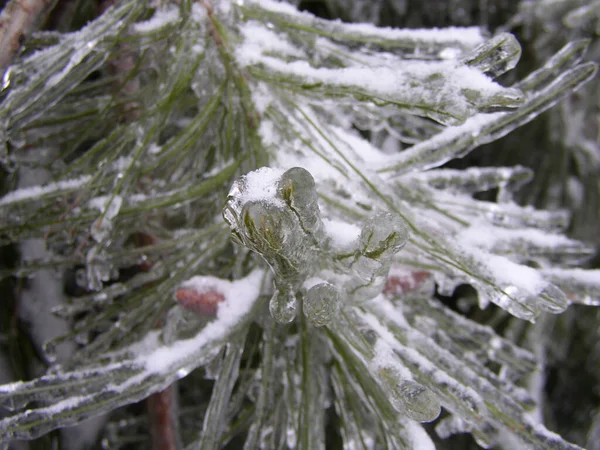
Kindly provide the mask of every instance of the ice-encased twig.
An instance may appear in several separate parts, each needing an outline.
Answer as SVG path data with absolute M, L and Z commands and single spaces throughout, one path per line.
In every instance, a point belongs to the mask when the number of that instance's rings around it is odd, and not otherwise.
M 482 43 L 484 38 L 480 28 L 476 27 L 465 28 L 427 29 L 412 30 L 376 27 L 370 24 L 350 24 L 337 21 L 324 20 L 307 13 L 303 13 L 288 5 L 268 0 L 254 0 L 241 5 L 241 9 L 244 15 L 251 18 L 268 21 L 282 28 L 294 29 L 324 36 L 343 43 L 358 43 L 376 45 L 408 57 L 429 59 L 442 57 L 439 54 L 448 49 L 458 53 L 469 50 Z
M 335 360 L 344 361 L 344 364 L 336 364 L 337 374 L 343 380 L 345 395 L 351 397 L 358 397 L 353 400 L 355 414 L 359 414 L 363 406 L 367 406 L 368 410 L 374 415 L 370 417 L 370 426 L 371 436 L 376 437 L 378 444 L 387 449 L 404 448 L 412 448 L 413 444 L 420 448 L 433 448 L 430 438 L 423 431 L 419 424 L 411 420 L 403 413 L 394 408 L 390 400 L 391 394 L 386 389 L 396 389 L 393 383 L 386 388 L 381 381 L 377 381 L 373 371 L 377 372 L 379 363 L 386 364 L 384 359 L 376 360 L 377 354 L 372 345 L 371 329 L 364 329 L 364 324 L 357 322 L 356 316 L 343 316 L 343 320 L 333 325 L 332 330 L 328 333 L 332 340 Z M 359 435 L 366 437 L 370 435 L 363 430 Z M 409 394 L 397 392 L 398 395 Z M 354 431 L 351 436 L 357 436 Z
M 264 439 L 265 430 L 271 430 L 271 435 L 276 435 L 276 430 L 273 429 L 272 419 L 268 411 L 276 400 L 276 388 L 274 362 L 274 350 L 280 350 L 280 345 L 276 338 L 275 325 L 275 321 L 270 321 L 263 330 L 263 340 L 261 344 L 261 357 L 260 379 L 259 378 L 260 388 L 252 421 L 244 445 L 244 450 L 251 450 L 258 447 L 258 442 Z
M 304 60 L 289 62 L 269 55 L 273 40 L 261 39 L 262 33 L 271 33 L 265 26 L 262 32 L 252 23 L 251 29 L 244 33 L 244 42 L 236 51 L 237 61 L 255 78 L 274 84 L 278 84 L 306 96 L 324 95 L 328 97 L 356 99 L 361 102 L 369 101 L 379 105 L 392 104 L 411 113 L 430 117 L 443 123 L 456 125 L 478 111 L 495 108 L 512 108 L 522 103 L 523 97 L 519 90 L 501 87 L 486 76 L 479 68 L 455 61 L 404 61 L 388 58 L 365 57 L 365 62 L 339 67 L 315 67 Z
M 449 169 L 438 169 L 412 174 L 408 174 L 402 178 L 402 182 L 412 180 L 424 182 L 437 189 L 445 191 L 455 191 L 468 194 L 472 194 L 489 190 L 498 187 L 515 191 L 533 178 L 533 172 L 528 168 L 521 166 L 515 166 L 513 167 L 474 167 L 463 170 Z
M 298 420 L 297 443 L 296 448 L 306 450 L 318 449 L 325 450 L 325 421 L 326 387 L 327 389 L 323 355 L 319 353 L 320 337 L 312 333 L 306 320 L 301 320 L 299 341 L 297 345 L 297 352 L 293 364 L 296 368 L 292 369 L 292 365 L 288 365 L 289 369 L 300 375 L 300 388 L 302 393 L 297 406 Z
M 240 362 L 244 350 L 245 332 L 239 338 L 230 340 L 226 345 L 221 367 L 217 376 L 215 385 L 213 388 L 210 401 L 204 417 L 204 421 L 200 433 L 200 438 L 186 446 L 186 450 L 200 449 L 205 450 L 218 450 L 221 446 L 221 437 L 228 425 L 225 421 L 233 389 L 238 377 Z
M 516 370 L 526 373 L 534 371 L 536 367 L 536 361 L 532 353 L 517 346 L 510 341 L 497 335 L 491 327 L 482 325 L 467 319 L 463 316 L 450 310 L 434 299 L 415 298 L 402 301 L 402 309 L 406 311 L 407 319 L 412 323 L 410 316 L 420 314 L 435 320 L 439 329 L 452 337 L 453 341 L 462 347 L 462 355 L 471 352 L 485 353 L 486 357 L 503 364 L 508 364 Z M 419 331 L 423 332 L 436 331 L 424 327 Z
M 443 403 L 451 410 L 459 406 L 456 400 L 467 400 L 472 396 L 466 395 L 469 390 L 477 393 L 475 398 L 462 406 L 462 417 L 469 417 L 475 427 L 489 421 L 499 428 L 509 429 L 525 444 L 536 450 L 551 448 L 577 450 L 581 448 L 569 443 L 539 424 L 534 424 L 520 404 L 504 391 L 492 385 L 488 379 L 477 374 L 471 368 L 472 362 L 465 361 L 461 364 L 456 364 L 456 357 L 437 345 L 432 339 L 423 335 L 408 324 L 400 312 L 383 299 L 373 304 L 370 310 L 377 318 L 368 314 L 361 316 L 368 324 L 374 327 L 382 336 L 386 336 L 386 329 L 392 334 L 386 338 L 398 354 L 414 369 L 428 373 L 425 379 L 429 383 L 437 383 L 431 388 L 447 399 L 448 388 L 453 387 L 453 383 L 460 382 L 462 387 L 456 386 L 456 392 L 464 392 L 449 403 Z
M 528 91 L 524 104 L 512 112 L 500 112 L 488 114 L 478 114 L 467 119 L 465 123 L 461 125 L 447 128 L 432 138 L 408 149 L 378 167 L 379 172 L 384 173 L 389 177 L 399 176 L 405 173 L 429 169 L 440 166 L 451 159 L 464 157 L 472 150 L 479 146 L 496 140 L 522 125 L 532 120 L 540 114 L 558 102 L 561 98 L 579 88 L 594 77 L 597 67 L 595 63 L 585 63 L 562 72 L 550 83 L 539 90 Z

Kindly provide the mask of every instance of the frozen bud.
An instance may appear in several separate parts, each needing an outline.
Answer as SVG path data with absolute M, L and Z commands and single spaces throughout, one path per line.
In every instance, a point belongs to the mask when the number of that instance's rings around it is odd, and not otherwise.
M 440 401 L 434 393 L 420 384 L 412 380 L 400 379 L 393 369 L 382 369 L 380 373 L 383 386 L 389 397 L 390 402 L 397 411 L 405 414 L 411 419 L 421 422 L 430 422 L 436 419 L 439 415 L 441 411 Z
M 276 290 L 270 300 L 269 307 L 270 313 L 277 322 L 285 324 L 293 321 L 296 316 L 297 306 L 297 300 L 294 294 L 291 290 L 282 291 Z
M 243 209 L 249 202 L 277 204 L 283 207 L 285 202 L 277 198 L 277 187 L 282 171 L 266 167 L 264 167 L 244 175 L 234 182 L 228 194 L 227 201 L 223 213 L 224 218 L 231 228 L 234 238 L 242 244 L 245 244 L 241 236 L 244 227 L 243 220 Z
M 402 248 L 406 244 L 409 235 L 407 226 L 404 220 L 397 215 L 386 212 L 380 212 L 368 219 L 362 229 L 360 237 L 360 250 L 362 254 L 368 258 L 375 259 L 383 258 L 388 259 Z
M 294 167 L 283 173 L 279 182 L 278 190 L 281 197 L 297 215 L 300 221 L 302 227 L 306 232 L 314 234 L 320 232 L 323 227 L 320 216 L 320 211 L 318 205 L 318 196 L 314 179 L 308 171 L 300 167 Z
M 244 228 L 243 233 L 249 246 L 262 254 L 268 254 L 273 252 L 280 253 L 284 253 L 292 247 L 299 245 L 301 238 L 296 227 L 294 220 L 290 212 L 275 204 L 258 201 L 247 202 L 243 209 L 243 216 Z
M 403 269 L 399 266 L 394 266 L 388 275 L 383 291 L 385 294 L 392 295 L 402 295 L 410 293 L 418 292 L 431 277 L 430 273 L 426 271 L 414 271 L 406 269 Z
M 462 60 L 466 65 L 477 68 L 482 72 L 493 78 L 495 78 L 514 68 L 519 60 L 521 55 L 521 47 L 515 36 L 509 33 L 501 33 L 485 41 L 485 43 L 476 48 Z
M 331 321 L 338 310 L 340 306 L 340 297 L 339 293 L 335 287 L 328 283 L 321 283 L 310 288 L 306 293 L 303 303 L 303 311 L 307 319 L 315 326 L 321 326 L 325 325 Z

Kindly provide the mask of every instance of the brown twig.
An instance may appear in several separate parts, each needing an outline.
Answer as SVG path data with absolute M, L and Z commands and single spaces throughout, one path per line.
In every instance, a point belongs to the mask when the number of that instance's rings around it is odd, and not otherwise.
M 21 44 L 21 38 L 36 28 L 44 13 L 50 11 L 57 0 L 10 0 L 0 15 L 0 73 L 3 73 L 17 52 Z
M 149 418 L 149 425 L 153 450 L 178 450 L 182 448 L 178 424 L 177 409 L 177 383 L 175 382 L 164 390 L 150 395 L 146 400 L 146 404 Z M 158 243 L 158 238 L 151 234 L 143 232 L 136 232 L 134 235 L 134 242 L 137 247 L 144 247 Z M 150 261 L 145 261 L 138 265 L 138 269 L 143 272 L 151 271 L 153 263 Z M 158 326 L 162 326 L 162 321 L 159 321 Z
M 177 409 L 176 384 L 174 383 L 161 392 L 154 393 L 147 398 L 147 405 L 149 417 L 149 423 L 152 440 L 152 450 L 177 450 L 181 449 L 181 445 L 176 414 Z

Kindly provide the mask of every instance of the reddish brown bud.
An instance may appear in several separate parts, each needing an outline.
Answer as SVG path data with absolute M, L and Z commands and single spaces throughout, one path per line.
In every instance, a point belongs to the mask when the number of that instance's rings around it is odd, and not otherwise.
M 216 316 L 219 304 L 225 299 L 224 295 L 219 292 L 210 289 L 200 292 L 191 288 L 182 288 L 177 290 L 175 295 L 177 303 L 182 306 L 182 307 L 199 315 L 209 317 L 214 317 Z
M 414 291 L 420 288 L 423 284 L 431 275 L 429 272 L 423 271 L 415 271 L 413 272 L 408 272 L 405 274 L 398 274 L 390 275 L 387 280 L 383 291 L 385 294 L 396 295 L 406 294 L 407 292 Z

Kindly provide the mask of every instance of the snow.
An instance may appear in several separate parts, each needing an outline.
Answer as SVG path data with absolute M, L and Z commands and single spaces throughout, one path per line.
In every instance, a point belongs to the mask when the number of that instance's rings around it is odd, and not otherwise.
M 405 380 L 413 380 L 413 376 L 409 369 L 399 362 L 398 358 L 394 354 L 392 347 L 388 343 L 389 339 L 394 339 L 388 331 L 383 328 L 379 330 L 382 334 L 388 334 L 390 335 L 377 340 L 374 347 L 375 356 L 371 362 L 374 371 L 376 372 L 381 369 L 392 369 L 401 378 Z
M 296 61 L 288 62 L 264 55 L 264 51 L 271 50 L 271 46 L 264 48 L 254 38 L 246 40 L 236 53 L 237 61 L 243 66 L 258 64 L 283 75 L 299 78 L 303 83 L 316 85 L 322 83 L 330 86 L 362 88 L 371 93 L 390 98 L 414 98 L 414 102 L 418 102 L 426 95 L 429 88 L 424 80 L 444 75 L 443 94 L 451 98 L 460 99 L 462 90 L 478 90 L 484 95 L 491 95 L 501 92 L 504 88 L 493 81 L 477 69 L 462 65 L 452 61 L 421 62 L 411 61 L 402 61 L 402 64 L 395 67 L 373 67 L 357 66 L 342 68 L 315 68 L 305 61 Z
M 457 236 L 457 240 L 486 250 L 492 250 L 495 246 L 504 241 L 525 241 L 535 246 L 553 248 L 551 247 L 579 245 L 579 242 L 572 240 L 561 234 L 551 233 L 532 228 L 512 229 L 497 227 L 492 227 L 486 223 L 473 225 L 461 232 Z
M 253 90 L 251 94 L 253 103 L 257 113 L 263 117 L 268 107 L 273 100 L 273 95 L 269 87 L 264 82 L 259 82 Z M 271 121 L 264 117 L 262 118 L 260 128 L 266 123 L 273 125 Z M 265 143 L 266 146 L 270 142 L 269 138 L 269 134 L 262 137 L 267 140 Z M 261 133 L 262 136 L 262 130 Z
M 323 218 L 323 222 L 326 234 L 332 239 L 332 243 L 334 247 L 342 249 L 351 247 L 356 242 L 360 235 L 361 229 L 356 225 L 339 220 Z
M 160 146 L 154 143 L 152 143 L 148 148 L 148 153 L 154 155 L 160 153 L 162 150 L 162 146 Z
M 34 186 L 23 188 L 10 192 L 0 199 L 0 206 L 21 201 L 33 199 L 45 195 L 58 192 L 75 190 L 81 187 L 90 181 L 92 177 L 87 175 L 76 179 L 60 181 L 42 186 Z
M 199 2 L 194 2 L 192 3 L 191 14 L 193 20 L 200 24 L 201 24 L 205 23 L 208 18 L 207 11 L 206 13 L 206 8 Z
M 509 286 L 514 286 L 532 295 L 538 295 L 548 284 L 536 269 L 516 263 L 503 256 L 495 255 L 481 250 L 476 247 L 469 245 L 464 245 L 463 241 L 463 248 L 469 256 L 476 260 L 481 266 L 485 270 L 489 271 L 493 282 L 503 289 Z
M 263 167 L 248 173 L 244 177 L 243 187 L 240 202 L 243 204 L 253 201 L 260 201 L 281 203 L 277 196 L 278 183 L 284 170 L 267 167 Z
M 377 163 L 389 161 L 389 156 L 374 146 L 369 142 L 361 137 L 353 134 L 348 131 L 338 127 L 332 127 L 331 130 L 335 133 L 336 137 L 347 144 L 364 162 L 371 163 Z
M 265 51 L 282 54 L 288 56 L 303 57 L 304 55 L 302 51 L 288 42 L 288 40 L 283 36 L 279 35 L 266 27 L 259 22 L 253 21 L 249 21 L 241 29 L 245 41 L 249 41 L 252 43 L 252 47 L 244 47 L 247 49 L 251 48 L 257 50 L 261 49 Z M 252 55 L 252 57 L 256 57 L 258 55 Z
M 407 431 L 411 441 L 409 448 L 417 450 L 435 450 L 436 448 L 431 438 L 427 433 L 423 427 L 414 421 L 410 420 L 404 420 L 402 424 Z
M 140 33 L 148 33 L 153 32 L 168 25 L 175 23 L 180 19 L 178 6 L 173 5 L 169 5 L 169 7 L 157 10 L 152 18 L 146 21 L 140 22 L 133 24 L 134 31 Z

